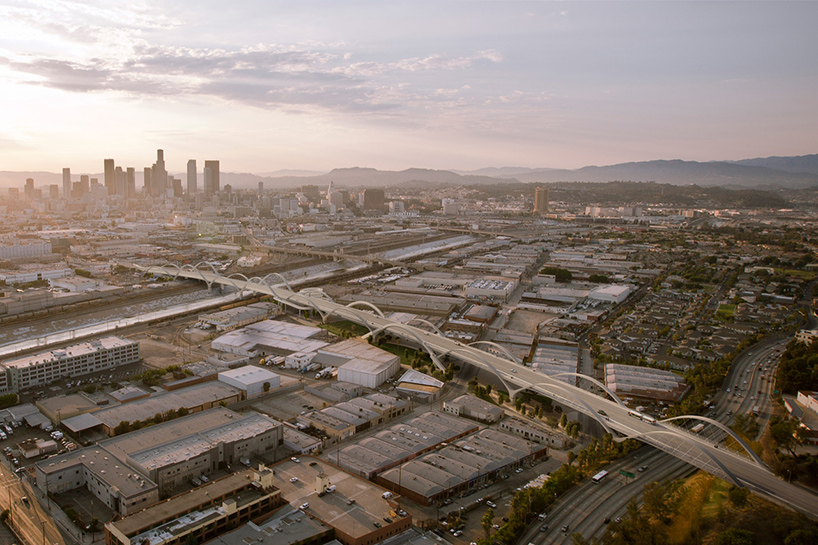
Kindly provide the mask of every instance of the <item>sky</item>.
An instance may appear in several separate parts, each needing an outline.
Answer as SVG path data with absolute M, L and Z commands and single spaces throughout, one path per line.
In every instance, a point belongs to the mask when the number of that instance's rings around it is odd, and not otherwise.
M 573 2 L 447 0 L 421 1 L 129 0 L 0 0 L 0 170 L 101 172 L 104 157 L 138 169 L 151 164 L 162 147 L 169 170 L 183 172 L 188 159 L 219 159 L 222 171 L 264 173 L 285 169 L 321 171 L 355 166 L 397 171 L 411 167 L 466 170 L 504 166 L 570 168 L 657 159 L 722 160 L 818 153 L 818 2 Z

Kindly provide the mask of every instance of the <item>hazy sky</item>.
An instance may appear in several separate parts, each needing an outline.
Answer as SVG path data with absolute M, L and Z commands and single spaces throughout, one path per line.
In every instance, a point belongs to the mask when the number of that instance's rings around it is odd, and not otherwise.
M 57 170 L 68 165 L 74 173 L 102 171 L 102 158 L 112 157 L 122 166 L 148 167 L 162 147 L 170 171 L 183 171 L 188 158 L 220 159 L 223 171 L 263 173 L 279 169 L 328 170 L 335 167 L 363 166 L 398 170 L 411 167 L 473 169 L 489 166 L 574 167 L 651 159 L 713 160 L 818 153 L 818 2 L 664 2 L 365 1 L 49 0 L 0 0 L 0 170 Z

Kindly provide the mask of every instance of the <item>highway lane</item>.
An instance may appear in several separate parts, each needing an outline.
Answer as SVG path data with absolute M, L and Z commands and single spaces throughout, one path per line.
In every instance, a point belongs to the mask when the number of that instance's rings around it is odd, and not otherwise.
M 511 394 L 529 388 L 548 396 L 559 403 L 591 415 L 604 411 L 607 415 L 603 420 L 609 428 L 627 436 L 635 436 L 639 439 L 718 476 L 730 480 L 730 474 L 739 483 L 758 493 L 785 503 L 813 517 L 818 518 L 818 496 L 787 483 L 773 475 L 767 468 L 694 434 L 681 431 L 669 424 L 653 424 L 630 416 L 627 408 L 609 399 L 604 399 L 576 386 L 570 385 L 494 354 L 463 345 L 459 342 L 358 309 L 352 309 L 326 299 L 298 294 L 284 288 L 222 277 L 211 272 L 183 271 L 172 268 L 152 267 L 147 270 L 152 273 L 191 278 L 233 286 L 271 295 L 279 301 L 314 309 L 326 317 L 333 315 L 364 325 L 374 331 L 385 331 L 422 346 L 437 356 L 449 355 L 465 362 L 493 372 L 503 381 Z

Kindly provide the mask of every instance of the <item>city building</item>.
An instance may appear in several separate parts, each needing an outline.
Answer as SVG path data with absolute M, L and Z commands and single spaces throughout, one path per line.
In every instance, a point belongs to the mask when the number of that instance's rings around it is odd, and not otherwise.
M 189 198 L 193 198 L 197 192 L 197 174 L 196 159 L 190 159 L 187 164 L 187 194 Z
M 283 503 L 280 491 L 273 483 L 273 472 L 265 468 L 260 470 L 247 470 L 232 474 L 156 504 L 105 525 L 105 537 L 107 545 L 179 545 L 189 543 L 199 543 L 213 539 L 246 522 L 260 522 Z
M 50 383 L 64 378 L 93 373 L 140 361 L 139 342 L 112 336 L 67 347 L 4 361 L 0 363 L 0 367 L 7 378 L 7 389 L 16 392 Z
M 257 397 L 272 389 L 277 389 L 280 385 L 280 376 L 266 369 L 251 365 L 248 365 L 231 370 L 218 373 L 218 380 L 224 383 L 243 391 L 246 399 Z
M 364 190 L 363 199 L 363 211 L 372 211 L 385 212 L 385 195 L 383 189 L 375 188 L 368 188 Z
M 115 159 L 104 159 L 104 185 L 107 190 L 109 195 L 115 194 L 116 177 L 115 179 L 116 174 Z
M 220 165 L 218 160 L 206 160 L 204 164 L 205 171 L 204 180 L 204 188 L 205 198 L 209 198 L 216 194 L 218 194 L 220 190 Z
M 62 190 L 64 199 L 69 199 L 71 195 L 71 191 L 72 187 L 71 178 L 70 168 L 62 168 Z
M 546 215 L 548 211 L 549 199 L 549 192 L 548 188 L 540 187 L 535 188 L 534 213 L 542 215 Z
M 500 421 L 505 415 L 504 410 L 498 406 L 473 396 L 469 395 L 463 395 L 454 399 L 443 402 L 443 411 L 456 416 L 460 416 L 488 423 L 495 423 Z
M 362 341 L 351 339 L 319 349 L 313 361 L 326 365 L 338 367 L 338 380 L 355 384 L 359 384 L 365 387 L 375 388 L 397 373 L 400 369 L 400 360 L 398 356 Z
M 605 378 L 606 386 L 620 397 L 625 396 L 652 402 L 674 402 L 680 400 L 689 389 L 683 377 L 672 372 L 659 369 L 618 364 L 605 364 Z

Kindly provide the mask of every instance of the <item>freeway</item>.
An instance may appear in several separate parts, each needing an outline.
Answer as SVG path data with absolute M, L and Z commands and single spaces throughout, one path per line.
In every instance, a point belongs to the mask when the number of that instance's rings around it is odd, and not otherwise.
M 342 305 L 320 296 L 312 297 L 291 291 L 288 284 L 270 284 L 270 277 L 263 279 L 241 279 L 222 276 L 215 272 L 205 272 L 191 266 L 179 267 L 148 267 L 148 273 L 201 280 L 209 284 L 231 285 L 239 290 L 250 290 L 268 295 L 283 303 L 302 309 L 312 309 L 324 319 L 334 316 L 352 321 L 368 328 L 371 336 L 387 332 L 422 347 L 429 353 L 436 365 L 442 367 L 441 357 L 448 356 L 494 373 L 505 385 L 512 397 L 526 389 L 534 390 L 553 399 L 558 403 L 597 418 L 605 428 L 616 432 L 622 437 L 633 437 L 722 478 L 779 502 L 784 503 L 814 518 L 818 518 L 818 503 L 816 495 L 777 478 L 751 453 L 753 460 L 726 449 L 725 444 L 715 443 L 668 423 L 655 423 L 631 416 L 629 409 L 615 400 L 603 398 L 581 388 L 523 366 L 516 362 L 419 328 L 398 323 L 386 318 L 378 308 L 368 304 L 377 314 Z M 705 420 L 701 417 L 688 416 L 676 418 Z

